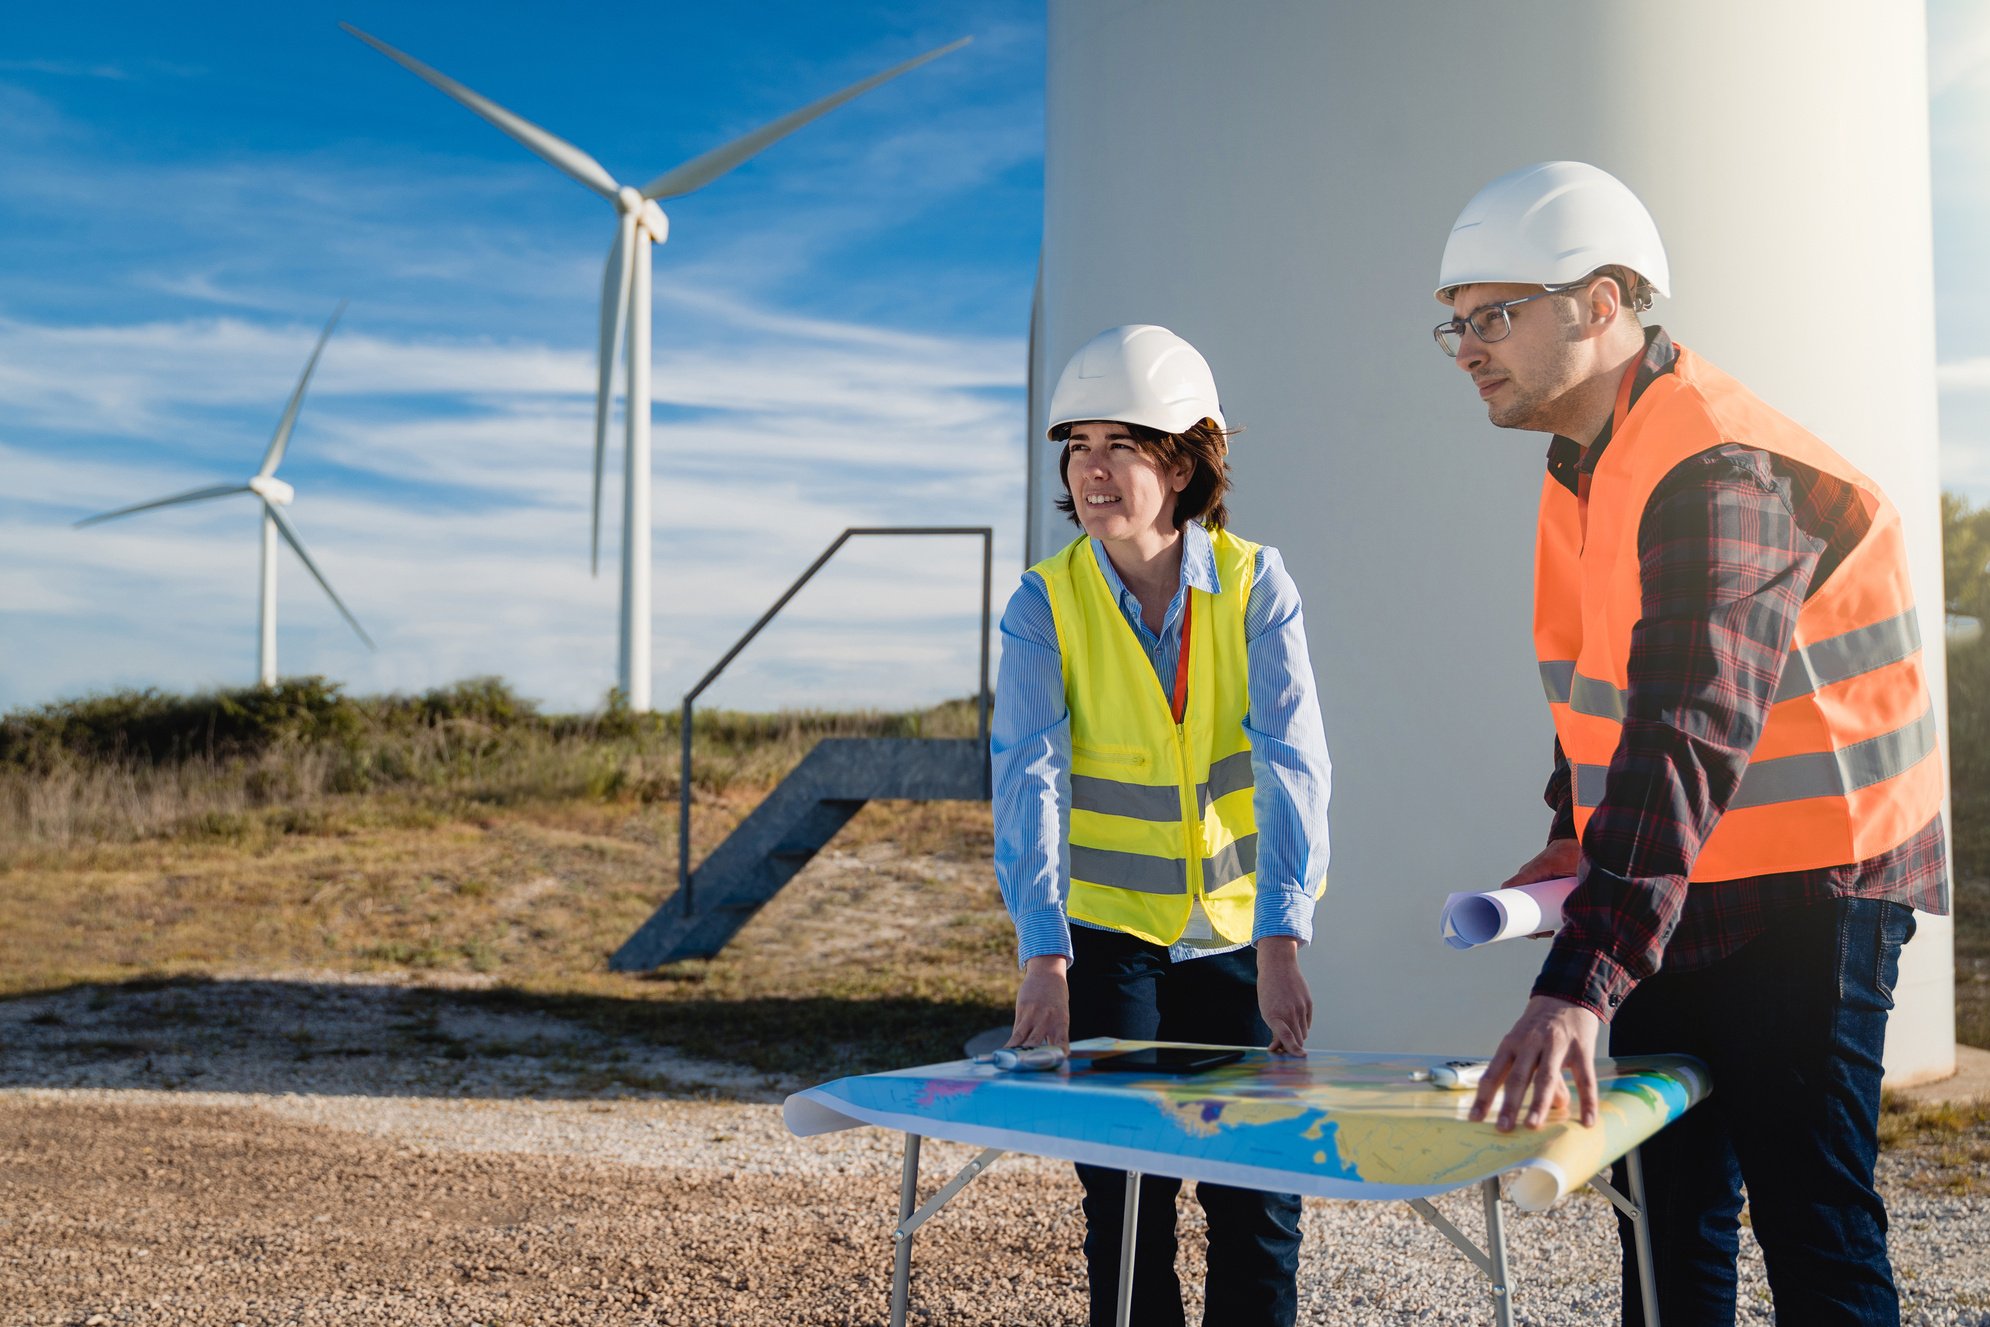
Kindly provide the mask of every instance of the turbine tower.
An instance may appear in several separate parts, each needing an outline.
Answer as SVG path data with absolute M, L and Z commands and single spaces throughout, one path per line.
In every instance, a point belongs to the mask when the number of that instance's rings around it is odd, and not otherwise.
M 657 202 L 694 192 L 821 115 L 918 66 L 967 44 L 965 37 L 872 76 L 669 170 L 639 189 L 618 182 L 588 153 L 518 116 L 423 63 L 345 22 L 341 27 L 466 107 L 560 170 L 614 204 L 618 223 L 604 272 L 600 326 L 594 457 L 592 566 L 598 576 L 599 529 L 605 446 L 615 355 L 626 325 L 624 525 L 619 645 L 619 686 L 631 711 L 651 710 L 651 401 L 650 368 L 652 245 L 665 242 L 669 222 Z
M 256 474 L 243 484 L 206 487 L 94 515 L 73 523 L 78 529 L 152 509 L 187 504 L 246 492 L 255 494 L 262 506 L 261 537 L 258 684 L 266 688 L 274 685 L 277 678 L 275 625 L 277 536 L 289 544 L 361 640 L 372 650 L 374 644 L 314 562 L 283 509 L 296 497 L 293 486 L 274 477 L 293 431 L 307 387 L 324 348 L 346 306 L 341 302 L 322 332 L 284 412 Z
M 1936 635 L 1943 598 L 1925 5 L 1844 0 L 1674 0 L 1661 4 L 1429 5 L 1346 0 L 1242 7 L 1197 0 L 1048 4 L 1044 245 L 1033 378 L 1039 392 L 1096 329 L 1128 321 L 1163 323 L 1188 337 L 1217 370 L 1227 415 L 1250 428 L 1233 454 L 1235 527 L 1275 546 L 1308 599 L 1311 649 L 1336 768 L 1361 772 L 1333 788 L 1332 895 L 1301 961 L 1317 1010 L 1315 1043 L 1348 1050 L 1437 1051 L 1497 1045 L 1539 971 L 1543 947 L 1518 943 L 1464 956 L 1438 942 L 1434 919 L 1447 890 L 1489 887 L 1541 847 L 1549 822 L 1540 796 L 1554 738 L 1532 659 L 1533 548 L 1544 439 L 1496 430 L 1455 365 L 1436 352 L 1425 328 L 1449 316 L 1430 296 L 1449 226 L 1482 183 L 1528 162 L 1565 158 L 1596 164 L 1626 182 L 1658 221 L 1678 297 L 1660 301 L 1655 319 L 1823 438 L 1886 491 L 1900 510 L 1925 630 Z M 1884 1051 L 1890 1083 L 1944 1077 L 1956 1064 L 1951 919 L 1924 913 L 1902 959 Z M 1031 450 L 1032 560 L 1067 540 L 1055 448 Z M 1831 348 L 1794 330 L 1785 292 L 1818 290 L 1818 273 L 1852 273 L 1828 292 Z M 1555 77 L 1502 79 L 1496 95 L 1449 94 L 1449 70 L 1553 68 Z M 1662 120 L 1624 95 L 1628 52 L 1638 81 L 1669 92 Z M 1221 181 L 1143 208 L 1157 178 Z M 1936 705 L 1945 697 L 1938 634 L 1925 655 Z M 1195 69 L 1156 98 L 1153 70 Z

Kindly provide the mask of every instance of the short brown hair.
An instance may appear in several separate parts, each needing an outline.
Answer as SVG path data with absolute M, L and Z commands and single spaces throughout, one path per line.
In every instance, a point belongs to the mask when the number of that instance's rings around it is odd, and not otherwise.
M 1210 530 L 1222 529 L 1227 523 L 1227 508 L 1224 500 L 1231 484 L 1227 460 L 1228 438 L 1233 432 L 1205 418 L 1178 435 L 1131 423 L 1123 425 L 1140 449 L 1165 470 L 1185 459 L 1193 466 L 1186 488 L 1178 495 L 1172 519 L 1177 530 L 1190 520 L 1197 520 Z M 1060 453 L 1059 470 L 1066 492 L 1054 505 L 1079 525 L 1068 482 L 1069 438 L 1073 423 L 1057 425 L 1051 432 L 1052 440 L 1067 444 Z

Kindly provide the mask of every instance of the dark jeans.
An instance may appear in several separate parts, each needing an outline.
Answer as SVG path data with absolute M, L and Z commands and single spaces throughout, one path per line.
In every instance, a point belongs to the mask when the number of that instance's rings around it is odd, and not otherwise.
M 1267 1046 L 1272 1038 L 1258 1011 L 1254 948 L 1172 964 L 1164 948 L 1118 933 L 1074 926 L 1069 980 L 1072 1039 L 1099 1037 Z M 1204 1323 L 1222 1327 L 1287 1326 L 1296 1319 L 1301 1202 L 1300 1197 L 1198 1182 L 1194 1191 L 1209 1221 Z M 1144 1327 L 1176 1327 L 1184 1321 L 1176 1261 L 1175 1201 L 1182 1182 L 1174 1178 L 1143 1174 L 1137 1220 L 1132 1321 Z M 1115 1321 L 1126 1172 L 1079 1165 L 1087 1227 L 1084 1249 L 1088 1264 L 1092 1325 L 1107 1327 Z
M 1682 972 L 1661 972 L 1633 989 L 1613 1019 L 1609 1049 L 1615 1055 L 1685 1052 L 1708 1062 L 1713 1094 L 1642 1147 L 1662 1327 L 1731 1327 L 1736 1313 L 1738 1219 L 1746 1186 L 1752 1227 L 1763 1252 L 1778 1322 L 1806 1327 L 1897 1327 L 1898 1303 L 1886 1247 L 1887 1216 L 1873 1183 L 1885 1028 L 1902 946 L 1916 929 L 1911 908 L 1887 901 L 1840 899 L 1779 916 L 1770 931 L 1714 965 Z M 1625 1325 L 1643 1327 L 1631 1232 L 1621 1219 Z M 1628 1180 L 1620 1161 L 1613 1177 L 1622 1191 Z

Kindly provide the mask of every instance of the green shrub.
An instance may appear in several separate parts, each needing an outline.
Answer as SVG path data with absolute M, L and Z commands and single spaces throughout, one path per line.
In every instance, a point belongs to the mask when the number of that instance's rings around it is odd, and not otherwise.
M 339 684 L 315 676 L 285 680 L 270 688 L 248 688 L 181 697 L 153 690 L 127 691 L 50 704 L 0 718 L 0 763 L 41 770 L 70 761 L 98 762 L 123 760 L 155 764 L 253 755 L 287 745 L 346 746 L 358 741 L 367 724 L 361 706 L 341 694 Z
M 1973 639 L 1950 642 L 1947 652 L 1948 724 L 1955 867 L 1958 874 L 1972 878 L 1990 875 L 1990 509 L 1973 509 L 1956 494 L 1944 493 L 1942 503 L 1946 613 L 1953 617 L 1976 618 L 1980 633 Z
M 148 689 L 53 703 L 0 717 L 0 846 L 101 841 L 158 835 L 264 844 L 285 834 L 335 834 L 354 812 L 352 800 L 392 792 L 401 815 L 460 815 L 470 808 L 576 796 L 647 805 L 676 799 L 681 761 L 677 713 L 632 714 L 613 692 L 600 714 L 548 716 L 498 678 L 475 678 L 413 696 L 349 697 L 334 683 L 308 676 L 273 687 L 178 697 Z M 695 781 L 708 794 L 772 785 L 825 736 L 973 736 L 975 703 L 958 700 L 918 714 L 707 711 L 695 715 Z M 350 799 L 335 816 L 320 804 L 328 798 Z
M 1977 877 L 1990 876 L 1990 638 L 1980 638 L 1967 644 L 1951 645 L 1948 652 L 1949 748 L 1955 867 L 1960 875 Z
M 505 731 L 520 726 L 541 727 L 536 702 L 517 695 L 501 678 L 487 676 L 463 680 L 445 687 L 430 690 L 406 706 L 418 722 L 432 726 L 454 723 L 471 723 L 495 731 Z M 396 699 L 390 698 L 386 705 L 400 704 Z

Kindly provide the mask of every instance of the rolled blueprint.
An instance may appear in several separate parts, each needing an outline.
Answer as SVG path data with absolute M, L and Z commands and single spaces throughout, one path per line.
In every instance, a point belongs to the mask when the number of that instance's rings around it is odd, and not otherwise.
M 1488 943 L 1560 928 L 1562 903 L 1575 886 L 1575 877 L 1563 877 L 1516 887 L 1478 893 L 1462 892 L 1449 894 L 1440 918 L 1442 939 L 1451 947 L 1462 950 Z
M 1552 1159 L 1540 1158 L 1525 1162 L 1509 1173 L 1507 1196 L 1519 1210 L 1527 1212 L 1545 1211 L 1554 1205 L 1571 1188 L 1565 1170 Z

